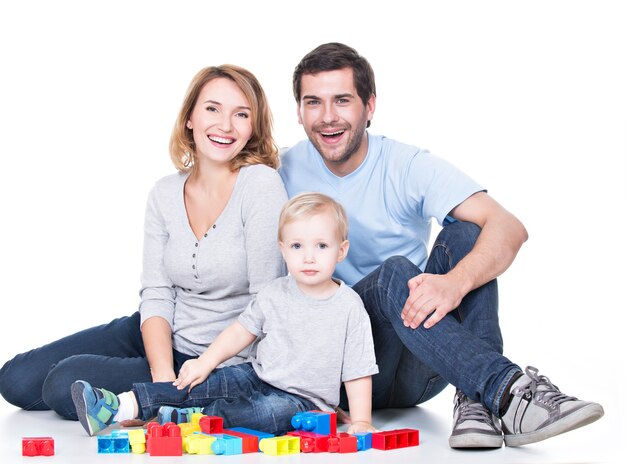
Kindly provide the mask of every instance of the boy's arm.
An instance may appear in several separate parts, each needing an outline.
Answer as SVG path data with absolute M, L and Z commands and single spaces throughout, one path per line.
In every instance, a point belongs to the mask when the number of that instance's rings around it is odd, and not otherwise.
M 344 382 L 347 395 L 351 419 L 351 424 L 348 429 L 348 433 L 366 432 L 375 432 L 378 430 L 371 424 L 371 411 L 372 385 L 371 376 L 368 376 Z
M 199 358 L 186 361 L 181 368 L 178 377 L 173 384 L 181 390 L 189 386 L 189 390 L 203 382 L 214 369 L 220 364 L 240 352 L 255 340 L 256 336 L 243 327 L 237 320 L 223 331 Z

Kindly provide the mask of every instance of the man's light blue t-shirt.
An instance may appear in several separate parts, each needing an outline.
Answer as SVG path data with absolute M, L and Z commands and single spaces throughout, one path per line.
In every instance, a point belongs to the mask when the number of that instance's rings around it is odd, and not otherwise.
M 337 266 L 335 276 L 352 286 L 379 266 L 389 257 L 399 255 L 406 257 L 423 270 L 428 256 L 428 245 L 432 217 L 442 224 L 451 210 L 473 194 L 484 189 L 476 182 L 450 163 L 424 150 L 383 137 L 368 134 L 368 151 L 364 162 L 353 172 L 343 177 L 336 176 L 327 168 L 315 147 L 306 139 L 283 153 L 279 172 L 284 182 L 289 197 L 305 192 L 321 192 L 340 202 L 346 210 L 349 218 L 349 233 L 350 247 L 347 258 Z

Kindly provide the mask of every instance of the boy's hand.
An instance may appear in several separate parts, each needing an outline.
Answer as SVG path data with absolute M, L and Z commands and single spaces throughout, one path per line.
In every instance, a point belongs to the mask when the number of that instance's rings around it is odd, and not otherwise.
M 207 368 L 199 358 L 197 359 L 187 360 L 182 366 L 179 372 L 178 378 L 172 384 L 181 390 L 189 386 L 189 390 L 206 380 L 212 369 Z
M 344 410 L 337 406 L 335 409 L 338 424 L 351 424 L 351 419 L 348 413 L 347 414 Z
M 373 433 L 380 431 L 374 427 L 371 423 L 364 421 L 354 421 L 350 426 L 347 431 L 349 434 L 360 433 Z

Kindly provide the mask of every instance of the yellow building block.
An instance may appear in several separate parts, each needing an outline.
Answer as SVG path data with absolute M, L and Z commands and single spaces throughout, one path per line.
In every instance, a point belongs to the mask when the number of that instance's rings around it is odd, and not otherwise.
M 300 437 L 290 436 L 280 436 L 282 437 L 264 438 L 259 443 L 259 448 L 264 454 L 276 456 L 300 453 Z
M 190 454 L 214 454 L 211 446 L 216 439 L 216 437 L 211 436 L 199 433 L 196 433 L 183 437 L 183 452 Z
M 196 432 L 200 432 L 201 430 L 199 425 L 198 424 L 188 423 L 182 423 L 178 424 L 181 430 L 181 437 L 185 437 L 192 434 Z
M 198 426 L 199 429 L 199 423 L 200 419 L 205 415 L 201 413 L 193 413 L 191 417 L 191 424 Z
M 146 440 L 145 431 L 142 429 L 137 429 L 128 431 L 129 443 L 131 447 L 132 452 L 136 454 L 141 454 L 145 453 L 146 449 Z

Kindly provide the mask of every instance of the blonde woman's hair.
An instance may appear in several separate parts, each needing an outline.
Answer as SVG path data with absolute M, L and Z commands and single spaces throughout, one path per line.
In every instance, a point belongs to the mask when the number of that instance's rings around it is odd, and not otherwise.
M 271 111 L 264 91 L 257 79 L 249 70 L 233 65 L 225 64 L 220 66 L 207 67 L 199 71 L 191 82 L 188 89 L 174 126 L 170 140 L 170 156 L 174 165 L 179 171 L 186 172 L 193 169 L 197 164 L 197 158 L 193 136 L 193 131 L 187 125 L 202 90 L 207 83 L 218 78 L 226 78 L 235 83 L 243 93 L 250 104 L 252 125 L 252 136 L 240 153 L 231 162 L 231 167 L 233 171 L 243 166 L 255 164 L 264 164 L 276 169 L 279 164 L 278 148 L 272 136 L 273 121 Z
M 330 212 L 336 225 L 337 233 L 341 241 L 347 240 L 348 236 L 348 220 L 346 212 L 342 205 L 330 197 L 320 193 L 302 193 L 290 199 L 283 207 L 280 215 L 278 229 L 278 240 L 282 242 L 282 235 L 284 227 L 288 224 L 302 218 L 307 218 L 326 211 Z

